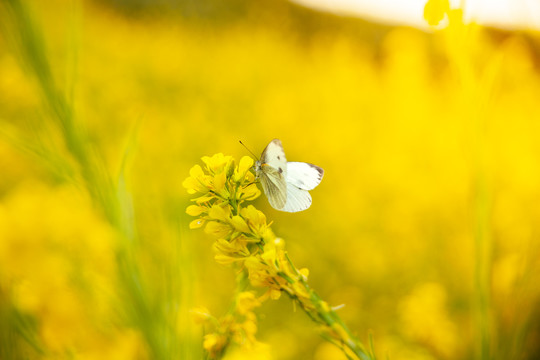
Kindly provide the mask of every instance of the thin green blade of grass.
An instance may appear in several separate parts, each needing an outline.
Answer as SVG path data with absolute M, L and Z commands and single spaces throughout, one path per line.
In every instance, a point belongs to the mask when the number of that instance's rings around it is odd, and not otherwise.
M 58 87 L 53 76 L 41 31 L 32 18 L 26 4 L 19 0 L 0 0 L 8 21 L 2 28 L 7 37 L 12 39 L 13 46 L 19 56 L 19 60 L 37 80 L 38 88 L 43 97 L 44 104 L 61 134 L 67 150 L 77 165 L 80 175 L 98 210 L 102 211 L 108 221 L 119 230 L 120 238 L 133 240 L 136 236 L 135 231 L 133 204 L 127 187 L 123 167 L 117 186 L 113 183 L 99 151 L 92 146 L 82 125 L 76 121 L 72 99 L 67 97 Z M 144 250 L 134 246 L 132 241 L 123 242 L 117 254 L 117 264 L 121 287 L 118 291 L 123 311 L 127 315 L 129 324 L 139 330 L 147 346 L 151 359 L 168 359 L 175 356 L 170 351 L 177 340 L 172 332 L 165 308 L 170 307 L 170 299 L 164 303 L 152 300 L 149 296 L 151 292 L 148 284 L 144 282 L 136 255 L 137 251 Z M 39 155 L 39 148 L 35 148 L 21 141 L 22 146 Z M 51 154 L 46 154 L 50 159 L 55 157 Z M 128 158 L 129 150 L 123 155 Z

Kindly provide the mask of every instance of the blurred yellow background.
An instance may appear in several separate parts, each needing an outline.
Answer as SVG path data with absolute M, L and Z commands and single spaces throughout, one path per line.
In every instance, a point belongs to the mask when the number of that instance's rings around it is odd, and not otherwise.
M 308 161 L 326 169 L 322 184 L 312 192 L 313 204 L 306 212 L 291 214 L 273 210 L 263 195 L 254 202 L 273 223 L 275 233 L 286 240 L 289 254 L 297 266 L 310 268 L 310 283 L 330 305 L 347 305 L 338 312 L 364 343 L 371 332 L 379 359 L 534 359 L 540 357 L 540 260 L 540 93 L 538 33 L 506 31 L 459 23 L 459 11 L 452 12 L 449 26 L 427 32 L 323 14 L 281 1 L 96 1 L 23 2 L 33 19 L 25 24 L 12 10 L 19 1 L 1 0 L 0 10 L 0 273 L 0 359 L 197 359 L 202 358 L 202 328 L 191 321 L 188 309 L 204 305 L 217 315 L 226 312 L 234 295 L 234 271 L 213 261 L 212 239 L 202 231 L 188 230 L 189 216 L 184 213 L 190 198 L 181 184 L 201 156 L 221 152 L 239 159 L 247 153 L 237 140 L 241 140 L 258 154 L 273 137 L 281 139 L 289 161 Z M 310 320 L 285 297 L 259 307 L 259 340 L 269 345 L 273 359 L 345 359 L 338 349 L 322 340 Z M 89 157 L 105 164 L 95 175 L 109 173 L 116 193 L 111 195 L 97 186 L 87 191 L 89 179 L 77 155 L 78 144 L 66 144 L 52 102 L 64 98 L 77 124 Z M 52 74 L 40 79 L 38 55 L 24 50 L 26 25 L 34 25 Z M 117 200 L 123 217 L 119 220 L 95 204 L 98 197 Z

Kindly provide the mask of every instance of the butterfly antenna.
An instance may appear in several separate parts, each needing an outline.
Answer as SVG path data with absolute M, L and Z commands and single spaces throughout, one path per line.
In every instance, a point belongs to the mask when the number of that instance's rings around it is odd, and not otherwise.
M 258 159 L 258 156 L 255 155 L 240 139 L 239 142 L 239 143 L 246 148 L 246 150 L 250 153 L 257 159 Z

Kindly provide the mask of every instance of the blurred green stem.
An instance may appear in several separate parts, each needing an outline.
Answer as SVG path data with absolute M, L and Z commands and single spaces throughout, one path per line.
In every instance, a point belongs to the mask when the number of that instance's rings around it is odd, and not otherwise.
M 473 202 L 472 211 L 473 235 L 475 247 L 475 258 L 473 308 L 475 321 L 476 343 L 476 358 L 484 360 L 491 359 L 491 345 L 492 341 L 491 324 L 491 261 L 492 243 L 490 222 L 491 206 L 491 193 L 488 178 L 488 155 L 487 120 L 485 112 L 494 87 L 491 66 L 486 66 L 483 73 L 479 74 L 473 63 L 471 52 L 474 48 L 475 30 L 474 25 L 465 25 L 462 12 L 460 18 L 453 18 L 448 26 L 447 33 L 448 56 L 455 71 L 460 84 L 463 116 L 471 120 L 470 141 L 472 176 L 472 186 Z M 464 12 L 465 1 L 461 1 L 461 8 Z
M 118 187 L 114 184 L 98 151 L 91 144 L 81 124 L 77 123 L 72 101 L 57 87 L 46 52 L 41 30 L 34 22 L 26 5 L 22 0 L 0 0 L 1 9 L 5 11 L 8 24 L 1 24 L 8 37 L 12 37 L 21 62 L 37 80 L 44 102 L 61 134 L 67 150 L 78 166 L 84 185 L 91 196 L 96 207 L 102 212 L 113 227 L 117 229 L 123 240 L 133 240 L 135 231 L 134 224 L 124 220 L 133 217 L 133 211 L 128 194 L 121 179 Z M 122 311 L 128 315 L 131 322 L 142 334 L 152 359 L 169 359 L 175 355 L 171 352 L 171 341 L 176 341 L 176 335 L 164 336 L 171 331 L 165 318 L 165 311 L 159 306 L 154 306 L 148 297 L 149 292 L 142 280 L 141 273 L 134 254 L 134 242 L 124 241 L 117 254 L 117 260 L 122 296 Z
M 315 322 L 322 325 L 328 330 L 329 334 L 321 333 L 323 338 L 339 347 L 348 358 L 352 358 L 346 348 L 348 348 L 359 360 L 375 360 L 373 349 L 368 352 L 360 341 L 350 330 L 338 314 L 309 286 L 306 279 L 293 264 L 287 253 L 286 255 L 287 261 L 297 276 L 296 280 L 282 273 L 278 274 L 287 281 L 291 286 L 299 285 L 309 296 L 309 300 L 307 301 L 298 297 L 295 291 L 286 291 L 288 295 L 293 301 L 297 301 L 309 317 Z
M 83 129 L 76 121 L 72 104 L 56 85 L 49 61 L 46 54 L 44 42 L 36 25 L 31 17 L 28 8 L 19 0 L 0 0 L 3 4 L 6 11 L 11 17 L 12 34 L 20 56 L 20 60 L 35 77 L 47 108 L 62 134 L 66 148 L 79 165 L 81 174 L 86 186 L 97 206 L 102 210 L 109 221 L 116 226 L 118 222 L 118 210 L 114 186 L 103 165 L 97 151 L 91 147 Z

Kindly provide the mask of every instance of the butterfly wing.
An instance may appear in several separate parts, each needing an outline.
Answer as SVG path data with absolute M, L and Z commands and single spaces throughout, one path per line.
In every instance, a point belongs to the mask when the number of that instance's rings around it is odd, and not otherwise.
M 281 210 L 285 206 L 287 199 L 287 184 L 283 175 L 283 174 L 271 167 L 263 164 L 260 177 L 263 190 L 268 199 L 271 206 L 277 210 Z
M 285 205 L 287 198 L 287 185 L 286 181 L 287 167 L 287 163 L 284 151 L 280 139 L 273 139 L 263 151 L 261 156 L 259 173 L 263 190 L 267 197 L 271 206 L 280 211 Z
M 287 162 L 285 154 L 280 139 L 273 139 L 262 152 L 260 162 L 264 165 L 270 166 L 283 175 L 285 179 L 287 175 Z
M 278 210 L 289 212 L 297 212 L 305 210 L 311 206 L 312 200 L 311 196 L 307 190 L 301 189 L 290 183 L 287 183 L 287 196 L 285 206 Z
M 309 163 L 299 162 L 287 162 L 287 169 L 286 180 L 288 184 L 292 184 L 298 188 L 305 190 L 311 190 L 315 188 L 321 181 L 323 177 L 324 173 L 323 169 L 315 165 Z

